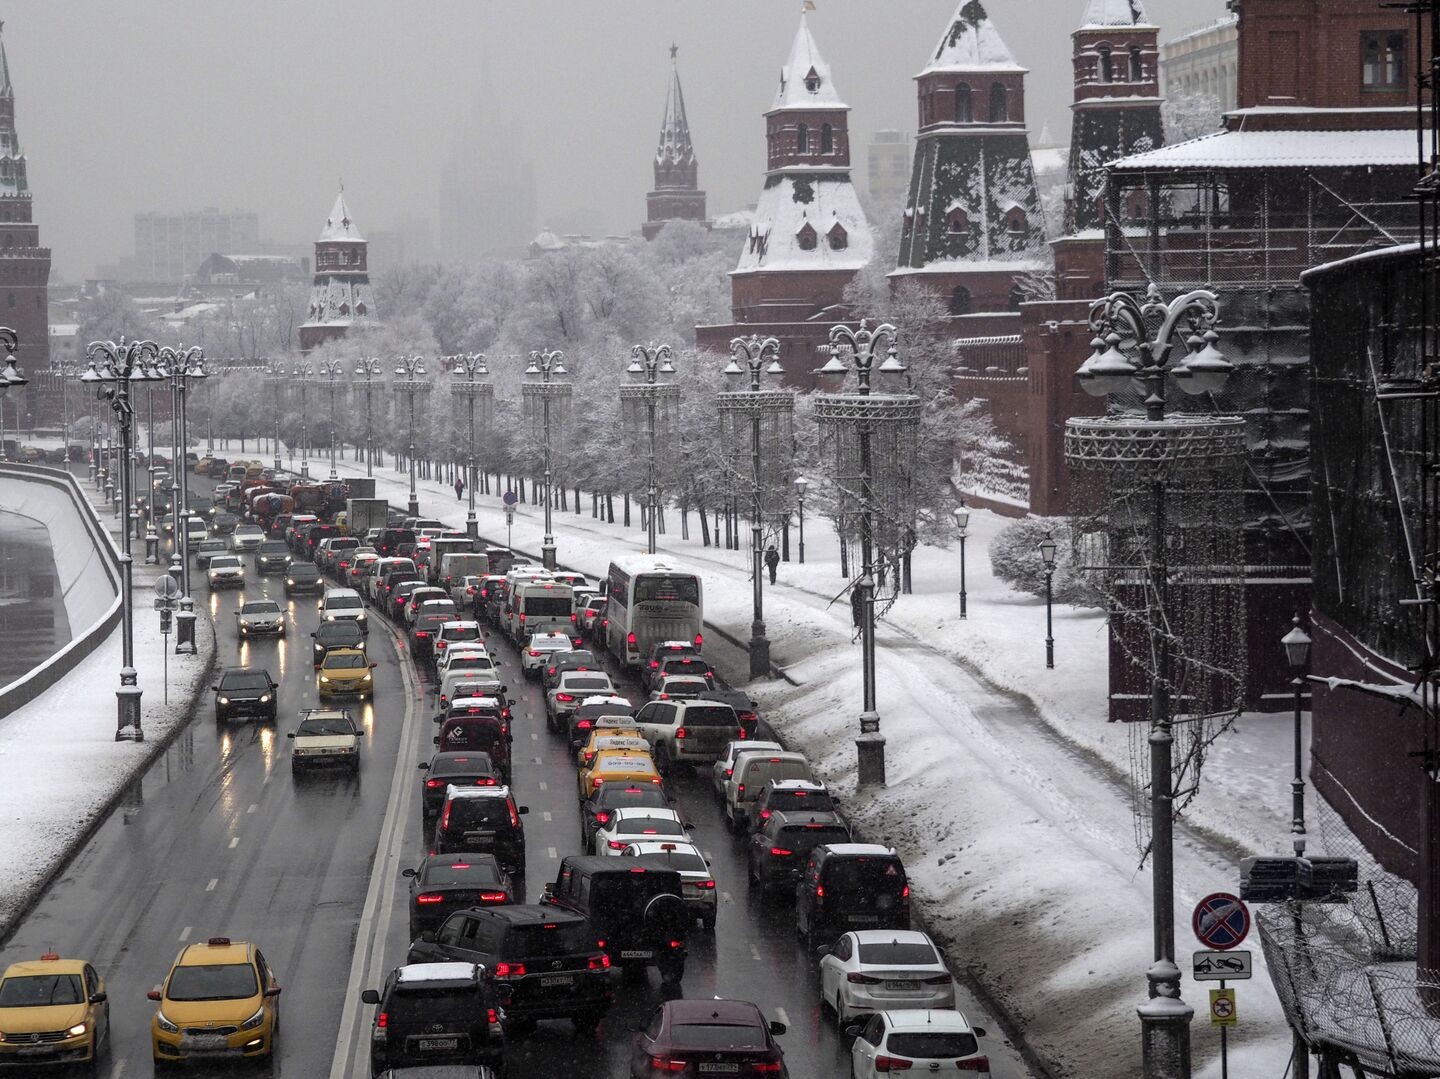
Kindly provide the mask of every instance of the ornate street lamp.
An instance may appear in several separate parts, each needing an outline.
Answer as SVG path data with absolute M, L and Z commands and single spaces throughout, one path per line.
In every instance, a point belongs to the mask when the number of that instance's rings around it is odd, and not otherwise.
M 750 453 L 752 568 L 752 634 L 748 645 L 750 678 L 766 677 L 770 670 L 770 647 L 763 618 L 763 524 L 765 516 L 764 492 L 788 487 L 788 449 L 794 443 L 791 436 L 794 408 L 794 394 L 784 391 L 761 392 L 761 374 L 780 376 L 784 373 L 778 359 L 780 344 L 777 338 L 754 335 L 731 340 L 731 359 L 723 372 L 733 389 L 743 384 L 746 389 L 720 394 L 717 401 L 722 423 L 722 443 L 726 448 L 739 445 L 739 425 L 748 426 Z M 762 476 L 763 427 L 769 427 L 771 470 L 784 470 L 784 478 Z
M 643 404 L 647 418 L 647 552 L 653 555 L 657 549 L 657 524 L 659 505 L 659 494 L 657 474 L 657 410 L 663 406 L 668 413 L 679 403 L 679 387 L 672 380 L 676 374 L 670 345 L 637 346 L 632 347 L 632 361 L 625 370 L 633 380 L 631 385 L 622 385 L 618 392 L 629 427 L 639 407 Z
M 556 568 L 556 549 L 552 526 L 552 402 L 567 416 L 574 388 L 570 382 L 553 381 L 554 377 L 568 374 L 563 362 L 565 357 L 561 351 L 532 351 L 524 375 L 526 380 L 522 385 L 522 394 L 527 414 L 531 417 L 532 427 L 537 416 L 542 424 L 544 479 L 544 536 L 542 544 L 542 565 L 549 570 Z
M 329 482 L 338 482 L 337 461 L 337 440 L 336 395 L 341 386 L 340 379 L 344 372 L 344 364 L 337 358 L 324 358 L 317 361 L 316 368 L 328 390 L 330 407 L 329 460 L 330 469 L 328 478 Z
M 1057 543 L 1048 529 L 1045 536 L 1037 545 L 1042 561 L 1045 579 L 1046 621 L 1046 669 L 1054 669 L 1054 646 L 1052 613 L 1053 609 L 1053 579 L 1056 563 Z
M 1243 419 L 1209 414 L 1166 415 L 1165 384 L 1170 378 L 1188 395 L 1220 391 L 1234 367 L 1216 350 L 1217 297 L 1208 290 L 1193 290 L 1166 304 L 1152 284 L 1143 303 L 1121 291 L 1095 301 L 1089 315 L 1093 352 L 1076 374 L 1084 390 L 1095 396 L 1125 393 L 1137 382 L 1143 394 L 1144 418 L 1129 414 L 1067 420 L 1066 454 L 1073 467 L 1136 477 L 1148 486 L 1151 499 L 1147 597 L 1150 649 L 1150 769 L 1154 955 L 1147 973 L 1149 999 L 1141 1006 L 1143 1074 L 1149 1079 L 1166 1079 L 1189 1074 L 1191 1007 L 1182 1001 L 1174 938 L 1174 890 L 1171 662 L 1167 599 L 1166 493 L 1169 475 L 1241 463 L 1245 452 Z M 1183 335 L 1184 355 L 1178 362 L 1171 362 L 1172 347 Z M 1121 345 L 1139 357 L 1133 362 Z
M 281 440 L 281 422 L 283 410 L 283 395 L 287 380 L 284 363 L 267 362 L 264 368 L 264 384 L 274 391 L 275 403 L 273 445 L 274 453 L 274 469 L 277 475 L 282 471 L 282 464 L 280 448 Z M 293 444 L 290 448 L 290 456 L 293 463 Z
M 159 354 L 159 347 L 152 341 L 127 342 L 122 338 L 120 342 L 98 341 L 87 346 L 88 367 L 80 376 L 82 383 L 97 384 L 97 398 L 108 402 L 118 423 L 125 459 L 130 457 L 133 430 L 133 411 L 130 398 L 131 386 L 163 377 L 155 372 L 153 365 Z M 141 691 L 134 666 L 133 591 L 130 518 L 132 503 L 131 474 L 128 466 L 120 470 L 120 504 L 123 515 L 121 538 L 122 665 L 117 693 L 117 742 L 133 729 L 134 740 L 143 741 L 141 722 Z
M 374 456 L 372 438 L 372 392 L 375 387 L 382 384 L 383 369 L 379 358 L 359 358 L 356 363 L 354 374 L 354 385 L 362 389 L 365 396 L 365 460 L 367 477 L 373 475 L 373 466 Z
M 290 370 L 290 381 L 300 388 L 300 413 L 301 429 L 300 442 L 301 458 L 300 473 L 302 480 L 308 480 L 310 476 L 308 460 L 310 446 L 308 432 L 308 408 L 307 393 L 308 387 L 314 380 L 314 366 L 309 360 L 303 360 L 294 362 Z
M 481 402 L 482 426 L 488 435 L 492 421 L 494 402 L 494 386 L 487 380 L 490 374 L 484 354 L 468 353 L 445 358 L 443 363 L 454 377 L 451 387 L 452 397 L 466 401 L 468 413 L 468 431 L 466 461 L 466 479 L 469 494 L 466 527 L 467 535 L 473 540 L 478 539 L 478 523 L 476 507 L 478 472 L 476 462 L 476 401 Z
M 1306 834 L 1304 800 L 1304 770 L 1302 754 L 1302 724 L 1303 694 L 1306 684 L 1304 673 L 1308 665 L 1312 641 L 1302 626 L 1300 618 L 1297 614 L 1292 621 L 1292 628 L 1281 638 L 1288 665 L 1292 674 L 1294 775 L 1292 781 L 1292 829 L 1294 850 L 1297 856 L 1303 856 L 1306 848 Z
M 960 546 L 960 588 L 959 592 L 960 610 L 960 619 L 967 619 L 966 556 L 966 545 L 970 512 L 962 497 L 952 512 L 957 528 Z
M 897 358 L 895 326 L 883 324 L 871 330 L 864 320 L 857 329 L 836 325 L 830 332 L 830 360 L 816 373 L 824 393 L 815 395 L 816 418 L 824 438 L 836 442 L 837 480 L 841 505 L 856 504 L 855 514 L 842 509 L 847 520 L 859 518 L 861 546 L 860 576 L 853 585 L 855 606 L 861 631 L 863 702 L 857 746 L 859 785 L 885 785 L 885 744 L 876 703 L 875 646 L 875 545 L 877 500 L 884 499 L 892 533 L 895 529 L 894 516 L 908 514 L 908 468 L 914 456 L 914 442 L 920 418 L 920 399 L 912 394 L 872 394 L 872 381 L 877 377 L 886 388 L 900 380 L 906 369 Z M 858 380 L 857 393 L 840 393 L 852 367 Z M 877 435 L 885 453 L 878 463 L 874 452 Z M 876 364 L 876 351 L 883 347 L 885 360 Z
M 189 471 L 186 467 L 185 456 L 188 446 L 188 384 L 193 379 L 203 380 L 208 377 L 202 348 L 194 347 L 187 350 L 168 346 L 159 349 L 155 371 L 158 377 L 169 379 L 171 388 L 173 445 L 172 468 L 174 496 L 171 518 L 175 529 L 174 547 L 179 551 L 182 576 L 182 596 L 190 596 L 190 564 L 186 520 L 189 511 L 188 492 Z
M 404 395 L 408 399 L 409 413 L 409 441 L 408 450 L 409 472 L 409 490 L 408 515 L 415 518 L 420 513 L 416 480 L 416 462 L 414 436 L 415 422 L 415 399 L 417 394 L 426 393 L 430 390 L 430 383 L 425 380 L 426 367 L 422 356 L 398 357 L 394 371 L 395 379 L 392 384 L 396 393 Z
M 803 565 L 805 561 L 804 552 L 804 509 L 806 493 L 811 482 L 801 476 L 796 478 L 795 483 L 798 505 L 798 562 Z

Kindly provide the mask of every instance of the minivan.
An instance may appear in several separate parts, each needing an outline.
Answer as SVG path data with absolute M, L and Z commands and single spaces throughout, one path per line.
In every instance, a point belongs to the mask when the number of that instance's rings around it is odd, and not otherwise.
M 764 751 L 757 753 L 743 753 L 737 758 L 725 787 L 724 814 L 732 829 L 742 834 L 749 826 L 751 807 L 766 784 L 773 779 L 815 780 L 809 764 L 801 753 L 787 751 Z
M 852 929 L 910 929 L 910 892 L 906 871 L 895 849 L 875 844 L 840 843 L 822 845 L 813 849 L 797 886 L 796 920 L 798 933 L 808 938 L 828 941 Z

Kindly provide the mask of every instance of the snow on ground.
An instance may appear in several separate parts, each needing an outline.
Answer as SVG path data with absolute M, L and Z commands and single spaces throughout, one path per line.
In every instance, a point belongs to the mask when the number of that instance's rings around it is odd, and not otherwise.
M 767 588 L 765 616 L 774 659 L 798 685 L 775 681 L 750 687 L 772 724 L 815 761 L 864 835 L 896 844 L 913 873 L 917 906 L 950 953 L 1021 1025 L 1028 1044 L 1062 1076 L 1122 1078 L 1139 1074 L 1138 1018 L 1151 953 L 1149 869 L 1139 869 L 1126 777 L 1144 729 L 1106 723 L 1106 636 L 1099 612 L 1056 607 L 1057 667 L 1044 668 L 1044 604 L 990 577 L 986 546 L 1005 520 L 976 511 L 967 548 L 969 620 L 958 619 L 958 554 L 928 547 L 915 554 L 914 595 L 900 598 L 878 633 L 879 708 L 888 742 L 888 786 L 878 794 L 855 790 L 853 745 L 860 700 L 859 649 L 851 640 L 848 601 L 832 602 L 843 587 L 834 535 L 823 520 L 807 520 L 807 564 L 781 563 L 778 587 Z M 1197 945 L 1188 928 L 1189 908 L 1208 891 L 1235 889 L 1241 853 L 1287 850 L 1291 718 L 1248 715 L 1210 756 L 1205 791 L 1176 831 L 1177 955 L 1183 970 Z M 749 552 L 702 547 L 693 515 L 687 542 L 673 514 L 661 548 L 682 553 L 706 579 L 706 618 L 743 640 L 750 632 Z M 1233 1074 L 1280 1076 L 1289 1057 L 1289 1036 L 1254 937 L 1256 977 L 1237 989 L 1242 1024 L 1229 1038 Z M 582 514 L 554 511 L 559 561 L 598 577 L 616 552 L 643 549 L 644 532 L 593 520 L 587 498 Z M 1199 1077 L 1218 1076 L 1218 1033 L 1207 1021 L 1208 986 L 1185 978 L 1184 997 L 1199 1012 L 1191 1030 Z M 420 483 L 421 511 L 459 524 L 466 505 L 441 483 Z M 538 551 L 543 527 L 538 507 L 520 506 L 513 531 L 515 547 Z M 498 496 L 479 496 L 481 534 L 506 535 Z M 379 469 L 377 493 L 403 508 L 408 480 L 391 469 Z
M 151 760 L 189 719 L 189 701 L 209 670 L 214 651 L 214 633 L 203 603 L 197 604 L 198 656 L 168 656 L 169 705 L 162 703 L 162 647 L 173 648 L 173 638 L 160 637 L 157 611 L 150 609 L 156 568 L 144 566 L 142 543 L 135 567 L 135 662 L 142 691 L 142 721 L 146 742 L 115 741 L 117 689 L 121 664 L 121 633 L 119 627 L 82 663 L 44 694 L 0 722 L 0 866 L 0 941 L 31 899 Z M 117 521 L 106 507 L 100 514 L 102 523 L 118 537 Z M 80 484 L 95 505 L 99 496 L 81 470 Z

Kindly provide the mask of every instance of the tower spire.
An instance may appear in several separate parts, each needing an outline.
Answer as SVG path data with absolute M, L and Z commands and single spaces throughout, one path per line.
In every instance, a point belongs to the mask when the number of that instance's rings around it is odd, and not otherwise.
M 13 97 L 13 90 L 8 63 L 8 58 L 5 51 L 3 36 L 4 21 L 0 19 L 0 96 Z
M 658 143 L 653 163 L 655 186 L 647 197 L 647 220 L 641 230 L 647 239 L 654 239 L 668 220 L 682 219 L 703 222 L 706 217 L 706 197 L 698 186 L 698 163 L 692 139 L 678 67 L 679 44 L 671 44 L 670 51 L 672 70 Z
M 680 164 L 694 160 L 695 156 L 676 58 L 679 46 L 671 45 L 672 77 L 669 87 L 656 156 L 658 163 Z

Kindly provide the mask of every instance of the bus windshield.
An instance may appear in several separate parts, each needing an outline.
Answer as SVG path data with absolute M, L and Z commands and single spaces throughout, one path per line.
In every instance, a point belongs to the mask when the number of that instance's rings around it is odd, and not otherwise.
M 635 603 L 652 602 L 680 602 L 694 605 L 699 603 L 699 582 L 694 576 L 645 574 L 637 577 L 634 582 L 634 599 Z

